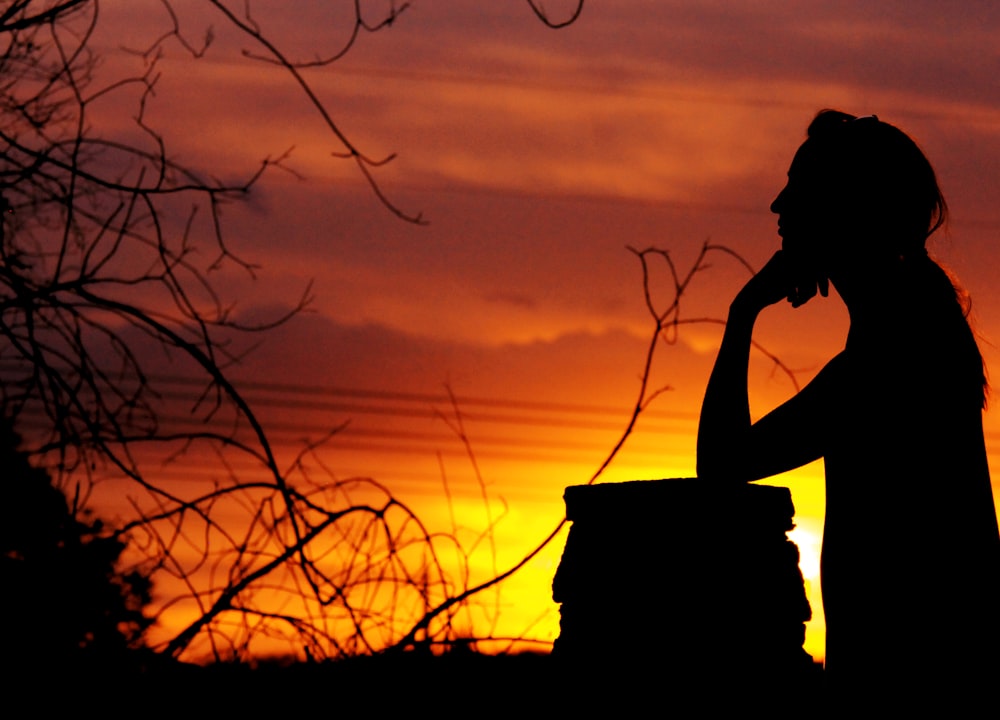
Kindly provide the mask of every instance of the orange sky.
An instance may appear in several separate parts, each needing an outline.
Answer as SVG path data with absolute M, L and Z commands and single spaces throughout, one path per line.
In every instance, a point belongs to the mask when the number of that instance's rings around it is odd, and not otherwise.
M 241 58 L 241 41 L 197 1 L 175 2 L 184 29 L 196 37 L 214 23 L 217 43 L 195 62 L 168 44 L 150 116 L 178 158 L 225 178 L 242 176 L 294 145 L 288 165 L 305 179 L 275 170 L 256 187 L 246 203 L 226 207 L 227 234 L 235 250 L 262 267 L 256 280 L 237 274 L 217 278 L 246 319 L 275 318 L 312 282 L 310 310 L 268 335 L 232 374 L 243 380 L 286 455 L 303 439 L 349 421 L 321 456 L 338 477 L 373 476 L 435 522 L 449 525 L 441 475 L 448 478 L 462 526 L 482 528 L 485 515 L 472 468 L 448 423 L 447 385 L 456 395 L 494 513 L 508 512 L 497 527 L 497 565 L 503 569 L 532 548 L 562 517 L 562 489 L 587 481 L 617 439 L 634 404 L 651 323 L 643 303 L 640 264 L 625 246 L 665 248 L 684 266 L 706 240 L 728 246 L 760 266 L 779 245 L 769 207 L 811 117 L 824 106 L 879 116 L 913 134 L 935 164 L 952 213 L 951 227 L 932 242 L 932 253 L 957 272 L 971 294 L 988 364 L 999 367 L 1000 307 L 995 242 L 1000 221 L 994 195 L 1000 169 L 1000 99 L 996 92 L 1000 8 L 987 2 L 687 3 L 592 0 L 574 26 L 555 32 L 540 25 L 526 4 L 417 0 L 388 31 L 363 37 L 339 65 L 305 74 L 342 129 L 371 156 L 399 155 L 376 176 L 394 203 L 431 221 L 424 227 L 405 224 L 381 208 L 352 164 L 329 157 L 341 149 L 282 70 Z M 682 327 L 676 344 L 659 349 L 652 386 L 668 385 L 604 480 L 693 476 L 696 414 L 721 332 L 716 324 Z M 833 298 L 767 312 L 757 336 L 805 381 L 844 344 L 847 316 Z M 562 547 L 559 542 L 504 586 L 500 632 L 552 640 L 559 630 L 549 586 Z M 255 18 L 300 59 L 336 46 L 346 35 L 336 4 L 291 1 L 255 8 Z M 818 559 L 823 507 L 822 466 L 816 465 L 770 482 L 792 486 L 803 562 L 815 614 L 819 616 Z M 102 5 L 108 73 L 138 61 L 116 47 L 141 47 L 164 28 L 157 2 Z M 721 257 L 687 294 L 686 317 L 720 318 L 746 275 L 736 263 Z M 751 370 L 752 409 L 757 417 L 793 392 L 790 381 L 760 357 Z M 95 120 L 110 134 L 131 132 L 119 106 L 109 101 Z M 993 476 L 1000 477 L 1000 415 L 985 416 Z M 806 649 L 822 656 L 822 621 L 812 622 Z M 492 571 L 486 556 L 475 556 L 479 578 Z

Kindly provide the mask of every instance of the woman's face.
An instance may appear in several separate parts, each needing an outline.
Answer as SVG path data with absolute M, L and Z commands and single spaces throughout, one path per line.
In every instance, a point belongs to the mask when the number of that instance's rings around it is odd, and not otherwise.
M 844 241 L 842 224 L 845 212 L 831 176 L 823 171 L 814 147 L 807 141 L 797 152 L 788 171 L 788 181 L 771 204 L 770 210 L 778 216 L 778 232 L 782 239 L 782 249 L 789 260 L 806 272 L 828 277 L 830 260 Z

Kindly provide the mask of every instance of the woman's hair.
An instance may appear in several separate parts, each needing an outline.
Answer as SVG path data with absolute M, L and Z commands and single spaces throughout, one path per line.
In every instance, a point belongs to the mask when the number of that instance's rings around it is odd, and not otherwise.
M 971 305 L 967 293 L 944 268 L 926 255 L 925 242 L 947 220 L 947 206 L 930 162 L 914 141 L 897 127 L 881 121 L 875 116 L 859 117 L 834 110 L 823 110 L 814 118 L 807 131 L 810 158 L 822 171 L 819 180 L 826 191 L 847 209 L 861 218 L 882 247 L 876 250 L 896 257 L 910 270 L 909 275 L 919 284 L 927 306 L 932 313 L 955 319 L 943 325 L 953 330 L 954 337 L 938 338 L 938 344 L 968 360 L 969 381 L 984 406 L 988 389 L 985 364 L 968 321 Z
M 807 132 L 813 156 L 823 167 L 823 180 L 833 195 L 861 217 L 876 236 L 890 245 L 884 249 L 901 256 L 923 253 L 926 239 L 946 221 L 947 207 L 930 162 L 912 139 L 896 127 L 881 121 L 874 115 L 861 118 L 834 110 L 823 110 L 812 120 Z

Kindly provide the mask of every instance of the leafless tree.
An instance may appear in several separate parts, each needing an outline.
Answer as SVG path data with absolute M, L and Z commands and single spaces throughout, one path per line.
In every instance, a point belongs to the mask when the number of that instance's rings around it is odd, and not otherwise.
M 190 621 L 157 649 L 172 656 L 247 657 L 262 638 L 284 638 L 300 655 L 316 658 L 448 642 L 468 632 L 469 574 L 442 563 L 442 552 L 469 560 L 452 533 L 435 533 L 387 489 L 370 479 L 335 480 L 309 445 L 294 460 L 281 464 L 256 413 L 226 372 L 238 357 L 229 342 L 234 333 L 263 331 L 288 317 L 253 326 L 241 324 L 211 278 L 218 268 L 253 274 L 255 268 L 228 246 L 220 208 L 245 196 L 264 174 L 287 163 L 284 155 L 260 158 L 259 168 L 236 182 L 220 182 L 204 169 L 177 162 L 147 114 L 164 52 L 184 51 L 199 58 L 213 42 L 210 31 L 196 43 L 183 31 L 177 5 L 160 0 L 164 33 L 137 53 L 145 64 L 139 73 L 111 79 L 101 76 L 93 39 L 101 19 L 99 0 L 11 0 L 0 4 L 0 391 L 4 413 L 17 425 L 37 460 L 56 473 L 74 513 L 84 513 L 91 496 L 109 482 L 132 504 L 133 515 L 108 531 L 130 542 L 132 560 L 160 586 L 179 588 L 154 607 L 160 616 L 173 611 Z M 378 182 L 378 169 L 392 158 L 372 158 L 347 137 L 302 71 L 336 63 L 367 33 L 377 32 L 397 22 L 410 4 L 387 1 L 375 15 L 353 0 L 353 25 L 344 43 L 322 58 L 299 61 L 274 42 L 253 16 L 251 2 L 203 1 L 224 25 L 245 37 L 245 61 L 275 64 L 323 120 L 337 149 L 333 155 L 353 164 L 386 209 L 405 222 L 422 223 L 422 215 L 399 208 Z M 128 137 L 101 136 L 89 122 L 97 102 L 135 93 L 135 127 Z M 218 471 L 212 486 L 188 491 L 160 479 L 164 463 L 192 456 L 216 458 Z M 165 359 L 199 378 L 186 398 L 160 385 L 156 370 Z M 582 0 L 567 19 L 552 21 L 536 1 L 529 6 L 550 27 L 564 27 L 579 16 Z M 309 300 L 305 293 L 290 312 L 301 310 Z

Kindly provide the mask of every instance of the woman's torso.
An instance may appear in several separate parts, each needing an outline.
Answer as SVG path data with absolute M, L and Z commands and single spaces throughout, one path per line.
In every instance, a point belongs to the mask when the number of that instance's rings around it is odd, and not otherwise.
M 831 407 L 825 452 L 827 504 L 822 563 L 822 583 L 828 634 L 827 660 L 857 669 L 869 663 L 882 668 L 890 658 L 927 669 L 930 656 L 941 660 L 971 651 L 994 614 L 1000 558 L 1000 546 L 982 429 L 981 382 L 977 393 L 974 341 L 964 320 L 938 319 L 916 308 L 909 317 L 893 317 L 893 322 L 852 329 L 846 350 L 832 361 Z

